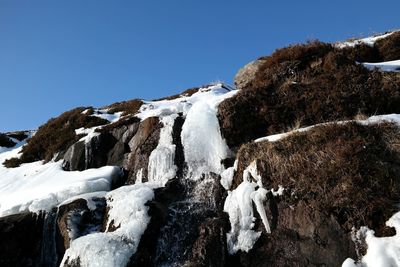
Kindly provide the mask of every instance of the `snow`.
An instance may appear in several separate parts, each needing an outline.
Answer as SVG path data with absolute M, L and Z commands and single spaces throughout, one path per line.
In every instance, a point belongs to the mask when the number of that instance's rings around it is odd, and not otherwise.
M 371 70 L 375 69 L 376 68 L 382 71 L 391 72 L 399 72 L 400 70 L 400 60 L 393 60 L 395 61 L 390 61 L 375 63 L 361 63 L 363 66 Z
M 374 47 L 375 42 L 381 39 L 383 39 L 398 31 L 394 31 L 388 33 L 370 37 L 358 39 L 356 40 L 336 43 L 335 45 L 338 49 L 339 48 L 353 47 L 357 45 L 364 44 L 365 44 L 372 47 L 373 45 Z
M 78 135 L 86 135 L 79 140 L 80 141 L 81 141 L 87 144 L 91 141 L 91 139 L 95 137 L 100 135 L 100 133 L 95 130 L 100 129 L 103 127 L 107 125 L 108 124 L 104 125 L 96 126 L 89 128 L 83 128 L 75 129 L 75 134 Z M 109 121 L 109 123 L 113 123 L 117 121 L 121 118 L 122 112 L 112 113 L 113 114 L 108 113 L 108 109 L 95 109 L 93 115 L 90 116 L 92 116 L 101 118 Z M 86 110 L 81 113 L 85 114 L 90 110 Z
M 62 168 L 62 162 L 50 162 L 45 164 L 41 161 L 24 164 L 16 168 L 6 168 L 1 164 L 7 159 L 20 156 L 20 151 L 24 142 L 19 142 L 13 149 L 0 153 L 0 217 L 29 211 L 33 212 L 48 211 L 70 198 L 77 195 L 91 192 L 102 191 L 109 191 L 112 183 L 115 178 L 120 175 L 120 168 L 108 166 L 97 169 L 91 169 L 80 172 L 76 171 L 65 172 Z
M 388 237 L 376 237 L 373 230 L 367 229 L 366 227 L 362 227 L 359 231 L 363 231 L 365 236 L 365 240 L 368 246 L 366 255 L 364 255 L 359 263 L 354 263 L 354 260 L 348 258 L 342 265 L 342 267 L 381 267 L 400 266 L 400 212 L 395 213 L 386 223 L 387 226 L 396 228 L 396 235 Z
M 123 112 L 109 113 L 109 110 L 107 109 L 96 109 L 95 111 L 94 109 L 94 114 L 90 116 L 98 117 L 107 120 L 111 123 L 118 121 L 120 119 Z
M 172 115 L 161 118 L 161 122 L 163 123 L 163 127 L 160 132 L 160 136 L 158 144 L 156 148 L 151 153 L 149 157 L 148 172 L 148 181 L 159 182 L 162 187 L 168 180 L 174 178 L 176 174 L 177 168 L 174 163 L 175 155 L 175 146 L 173 143 L 173 139 L 172 135 L 174 123 L 177 116 L 176 113 Z
M 168 116 L 168 115 L 181 113 L 185 116 L 196 102 L 203 101 L 207 100 L 215 105 L 219 103 L 226 98 L 232 96 L 237 93 L 237 90 L 232 90 L 226 89 L 224 85 L 220 83 L 218 83 L 207 87 L 201 88 L 195 93 L 190 96 L 182 96 L 178 98 L 170 100 L 150 101 L 144 101 L 145 104 L 142 105 L 139 112 L 136 116 L 143 120 L 147 118 L 155 116 L 160 117 Z
M 75 130 L 75 132 L 77 135 L 84 134 L 86 135 L 79 140 L 80 142 L 84 142 L 85 144 L 89 144 L 92 139 L 93 138 L 100 135 L 100 133 L 95 131 L 97 130 L 95 129 L 101 128 L 101 126 L 94 126 L 96 127 L 86 128 L 80 128 Z
M 148 208 L 145 204 L 154 198 L 153 185 L 149 183 L 144 183 L 128 186 L 124 186 L 110 192 L 106 196 L 109 209 L 106 231 L 101 233 L 95 233 L 80 237 L 72 241 L 70 247 L 66 252 L 62 261 L 62 265 L 67 261 L 80 260 L 80 266 L 102 267 L 115 266 L 126 266 L 131 256 L 136 252 L 140 239 L 146 228 L 150 220 L 148 213 Z M 111 225 L 119 228 L 112 232 Z
M 282 196 L 284 191 L 284 187 L 283 187 L 280 185 L 278 185 L 278 190 L 276 191 L 273 189 L 271 189 L 271 194 L 272 192 L 273 196 L 277 197 L 278 196 Z
M 87 207 L 92 211 L 96 209 L 96 204 L 94 200 L 96 198 L 103 198 L 106 196 L 107 192 L 108 191 L 96 191 L 98 192 L 94 192 L 77 195 L 70 198 L 64 201 L 57 206 L 61 206 L 69 204 L 75 201 L 75 200 L 82 199 L 86 200 L 87 204 Z
M 255 139 L 255 142 L 261 142 L 266 141 L 273 142 L 278 141 L 287 137 L 295 133 L 298 133 L 305 132 L 315 127 L 333 124 L 343 124 L 351 122 L 356 122 L 362 125 L 371 125 L 386 122 L 394 123 L 400 126 L 400 114 L 389 114 L 385 115 L 380 115 L 372 116 L 368 118 L 365 120 L 347 120 L 343 121 L 331 122 L 322 123 L 298 129 L 284 133 L 271 135 L 268 136 Z

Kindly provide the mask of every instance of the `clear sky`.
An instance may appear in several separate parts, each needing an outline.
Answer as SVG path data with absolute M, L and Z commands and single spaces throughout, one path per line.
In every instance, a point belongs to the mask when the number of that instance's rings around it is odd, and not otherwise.
M 400 1 L 338 0 L 334 1 L 312 0 L 275 1 L 203 0 L 149 0 L 145 1 L 103 0 L 0 0 L 0 132 L 23 129 L 33 129 L 66 110 L 79 106 L 99 106 L 134 98 L 152 99 L 180 92 L 188 88 L 219 80 L 232 84 L 233 77 L 240 67 L 258 57 L 269 54 L 279 47 L 312 39 L 327 41 L 343 40 L 352 37 L 359 37 L 400 27 Z

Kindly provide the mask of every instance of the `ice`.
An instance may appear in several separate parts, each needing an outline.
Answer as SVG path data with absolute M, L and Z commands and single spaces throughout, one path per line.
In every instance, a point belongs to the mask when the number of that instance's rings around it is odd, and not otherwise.
M 261 232 L 253 231 L 254 224 L 253 207 L 251 195 L 255 192 L 256 184 L 244 180 L 236 189 L 231 192 L 229 192 L 224 205 L 224 211 L 228 213 L 231 226 L 231 231 L 227 235 L 228 250 L 230 254 L 234 254 L 240 250 L 248 252 L 253 246 L 261 234 Z
M 363 66 L 371 70 L 375 69 L 376 68 L 382 71 L 391 72 L 399 72 L 400 70 L 400 60 L 393 60 L 395 61 L 390 61 L 375 63 L 366 63 L 368 62 L 361 63 Z
M 174 178 L 176 174 L 177 168 L 174 163 L 175 155 L 175 146 L 173 143 L 173 139 L 172 135 L 174 123 L 177 116 L 176 113 L 172 115 L 161 118 L 161 122 L 163 123 L 163 127 L 160 132 L 160 136 L 158 144 L 156 148 L 151 153 L 149 157 L 148 174 L 148 181 L 159 182 L 163 186 L 170 179 Z
M 201 175 L 201 174 L 213 172 L 219 174 L 225 169 L 220 161 L 232 155 L 224 139 L 222 138 L 216 112 L 218 104 L 225 99 L 234 95 L 237 92 L 229 92 L 221 95 L 218 90 L 215 95 L 208 95 L 195 103 L 191 108 L 187 114 L 186 119 L 183 125 L 181 135 L 182 143 L 184 150 L 185 160 L 188 166 L 188 171 L 191 178 L 198 179 Z
M 229 167 L 221 173 L 221 178 L 220 182 L 223 187 L 227 190 L 229 190 L 232 185 L 233 177 L 234 177 L 235 169 L 234 167 Z
M 140 239 L 146 228 L 150 220 L 148 213 L 148 208 L 145 204 L 154 198 L 154 185 L 147 183 L 124 186 L 110 192 L 106 196 L 109 209 L 106 232 L 102 233 L 93 233 L 73 240 L 70 247 L 66 252 L 62 261 L 62 264 L 79 260 L 81 266 L 96 266 L 100 267 L 117 266 L 126 266 L 131 256 L 136 252 Z M 111 225 L 117 228 L 114 232 Z
M 266 200 L 266 196 L 268 192 L 269 191 L 265 189 L 260 187 L 257 191 L 253 192 L 251 196 L 256 206 L 257 211 L 259 214 L 265 227 L 267 233 L 271 233 L 271 231 L 269 223 L 265 210 L 264 203 Z

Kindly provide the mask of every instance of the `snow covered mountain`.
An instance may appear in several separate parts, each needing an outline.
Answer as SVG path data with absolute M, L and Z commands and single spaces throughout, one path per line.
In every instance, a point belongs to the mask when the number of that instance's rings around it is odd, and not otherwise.
M 400 197 L 400 32 L 395 31 L 378 36 L 333 44 L 314 42 L 282 48 L 243 67 L 234 78 L 236 88 L 220 83 L 190 89 L 178 95 L 152 101 L 134 99 L 99 108 L 84 107 L 65 112 L 34 131 L 0 134 L 0 266 L 348 266 L 400 266 L 400 215 L 398 205 Z

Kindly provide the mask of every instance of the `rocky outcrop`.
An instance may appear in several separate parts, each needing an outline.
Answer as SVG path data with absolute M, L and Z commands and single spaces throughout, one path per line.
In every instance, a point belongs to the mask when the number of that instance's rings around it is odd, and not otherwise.
M 234 83 L 236 88 L 240 90 L 243 89 L 247 88 L 252 87 L 252 81 L 254 81 L 259 70 L 265 60 L 266 59 L 260 58 L 249 63 L 240 69 L 237 73 L 234 79 Z

